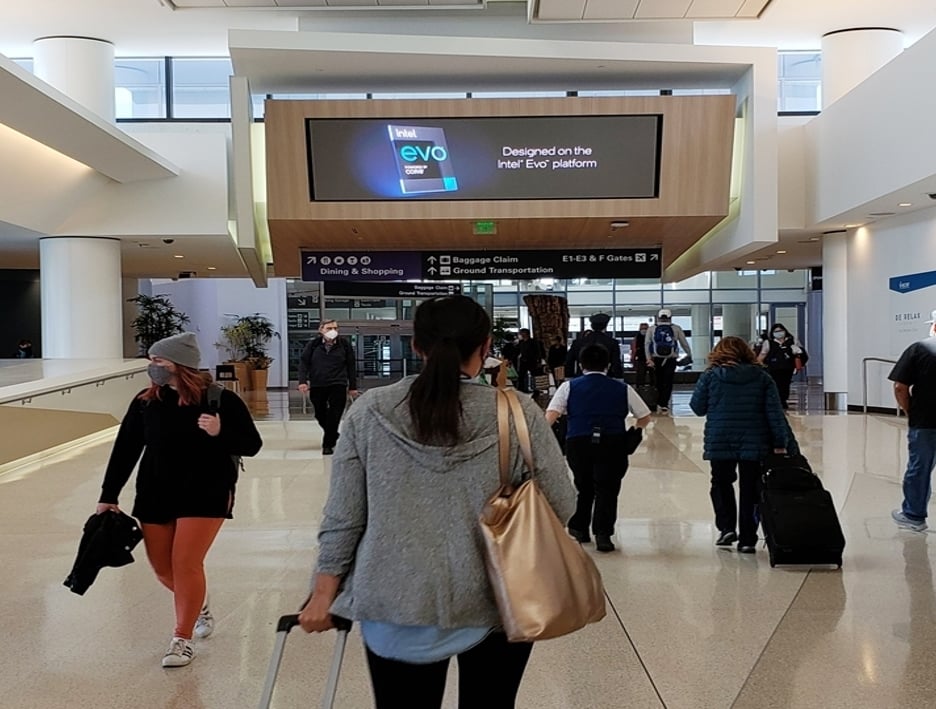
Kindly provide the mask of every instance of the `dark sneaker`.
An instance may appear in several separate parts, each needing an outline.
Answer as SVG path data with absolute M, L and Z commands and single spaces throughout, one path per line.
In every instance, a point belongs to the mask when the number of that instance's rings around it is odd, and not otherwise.
M 738 552 L 744 554 L 754 554 L 756 551 L 756 547 L 753 545 L 738 545 Z
M 569 527 L 568 530 L 569 534 L 577 541 L 583 544 L 592 542 L 590 536 L 588 532 L 579 530 Z
M 721 547 L 731 546 L 738 539 L 737 534 L 733 531 L 728 531 L 726 532 L 722 532 L 716 540 L 715 545 Z
M 598 535 L 596 534 L 595 538 L 597 551 L 602 552 L 614 552 L 615 547 L 610 538 L 610 536 Z
M 323 446 L 322 451 L 323 455 L 332 455 L 334 452 L 334 448 L 329 446 Z

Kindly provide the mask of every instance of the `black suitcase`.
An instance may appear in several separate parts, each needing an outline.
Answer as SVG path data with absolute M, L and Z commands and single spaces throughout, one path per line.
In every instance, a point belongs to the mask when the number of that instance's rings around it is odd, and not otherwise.
M 636 385 L 634 389 L 652 412 L 656 412 L 658 408 L 659 398 L 659 392 L 655 385 L 655 372 L 648 368 L 647 373 L 648 380 L 647 383 Z
M 818 477 L 813 474 L 805 458 L 801 456 L 771 456 L 765 461 L 760 510 L 760 516 L 768 549 L 770 565 L 789 564 L 834 565 L 841 568 L 845 540 L 831 496 L 823 487 Z
M 295 614 L 280 617 L 277 625 L 275 645 L 259 703 L 259 709 L 269 709 L 275 685 L 287 638 L 290 631 L 299 624 L 299 616 Z M 325 709 L 333 708 L 348 635 L 352 624 L 345 619 L 334 617 L 334 622 L 338 632 L 329 675 L 323 696 L 321 706 Z

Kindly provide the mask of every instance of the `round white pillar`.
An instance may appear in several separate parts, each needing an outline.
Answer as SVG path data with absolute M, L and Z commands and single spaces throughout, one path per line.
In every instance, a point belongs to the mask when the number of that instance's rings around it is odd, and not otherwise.
M 899 30 L 887 28 L 855 28 L 837 30 L 824 35 L 822 39 L 822 104 L 825 109 L 903 51 L 903 36 Z
M 40 38 L 34 41 L 34 72 L 36 76 L 111 123 L 115 121 L 115 97 L 114 44 L 105 40 L 84 37 L 54 36 Z
M 822 239 L 823 289 L 822 307 L 823 367 L 823 384 L 826 408 L 830 410 L 845 410 L 847 406 L 849 356 L 852 351 L 848 346 L 848 260 L 847 256 L 848 236 L 845 232 L 824 235 Z
M 123 359 L 122 318 L 122 286 L 120 240 L 111 238 L 75 237 L 46 237 L 40 239 L 40 283 L 43 357 L 51 359 Z

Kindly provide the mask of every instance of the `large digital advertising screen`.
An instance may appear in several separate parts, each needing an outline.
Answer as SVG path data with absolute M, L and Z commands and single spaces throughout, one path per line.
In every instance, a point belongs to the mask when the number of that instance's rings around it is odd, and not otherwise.
M 658 197 L 662 115 L 636 115 L 456 118 L 330 119 L 306 118 L 311 201 L 594 199 L 634 199 Z

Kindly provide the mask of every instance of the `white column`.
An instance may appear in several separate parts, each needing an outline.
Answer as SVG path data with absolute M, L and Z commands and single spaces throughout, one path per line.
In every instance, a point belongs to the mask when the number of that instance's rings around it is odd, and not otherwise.
M 848 299 L 847 284 L 848 262 L 847 255 L 848 233 L 842 232 L 825 235 L 822 240 L 823 274 L 822 323 L 823 347 L 823 384 L 826 408 L 830 410 L 845 410 L 847 402 L 849 355 L 851 351 L 848 345 Z
M 887 28 L 854 28 L 843 29 L 828 33 L 822 37 L 822 100 L 823 108 L 827 107 L 898 55 L 903 51 L 903 36 L 899 30 Z
M 120 243 L 119 239 L 82 237 L 45 237 L 40 240 L 40 278 L 43 357 L 53 359 L 123 359 L 122 321 L 122 288 Z
M 57 36 L 40 38 L 34 41 L 34 72 L 36 76 L 108 121 L 115 122 L 115 98 L 114 45 L 106 40 L 83 37 Z

